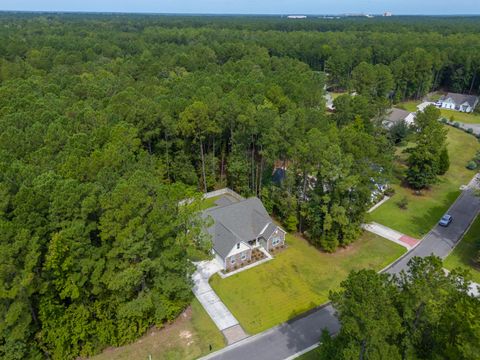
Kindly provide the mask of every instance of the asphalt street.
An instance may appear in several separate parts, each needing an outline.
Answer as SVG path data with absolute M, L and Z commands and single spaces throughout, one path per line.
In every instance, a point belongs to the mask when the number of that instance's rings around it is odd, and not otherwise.
M 312 311 L 300 317 L 259 334 L 248 338 L 204 358 L 204 359 L 225 360 L 276 360 L 285 359 L 317 343 L 324 327 L 332 333 L 338 332 L 340 325 L 335 315 L 335 311 L 330 304 Z M 397 273 L 407 267 L 407 263 L 412 257 L 419 256 L 424 257 L 432 254 L 445 258 L 466 231 L 475 217 L 480 211 L 480 197 L 475 196 L 473 190 L 464 190 L 448 212 L 454 219 L 448 228 L 437 226 L 423 239 L 419 245 L 385 270 L 389 273 Z

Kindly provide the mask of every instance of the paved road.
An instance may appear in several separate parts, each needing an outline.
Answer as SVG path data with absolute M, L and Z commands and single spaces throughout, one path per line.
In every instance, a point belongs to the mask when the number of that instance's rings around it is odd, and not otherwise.
M 298 319 L 280 325 L 255 336 L 250 337 L 204 358 L 215 360 L 277 360 L 287 358 L 317 343 L 321 334 L 321 329 L 326 328 L 332 333 L 338 332 L 340 325 L 334 314 L 334 310 L 331 304 L 311 312 Z M 480 210 L 480 198 L 474 195 L 473 190 L 466 189 L 448 211 L 455 219 L 448 228 L 435 227 L 422 241 L 419 245 L 386 270 L 390 273 L 396 273 L 405 268 L 409 260 L 415 256 L 428 256 L 434 254 L 442 258 L 446 257 L 453 247 L 460 239 Z
M 445 228 L 438 225 L 433 228 L 415 249 L 388 268 L 387 273 L 397 273 L 406 268 L 408 261 L 415 256 L 425 257 L 434 254 L 444 259 L 450 253 L 452 249 L 461 238 L 480 210 L 480 197 L 474 195 L 474 191 L 470 189 L 463 192 L 448 212 L 454 219 L 450 226 Z
M 325 327 L 332 333 L 338 332 L 340 325 L 334 314 L 334 308 L 330 305 L 326 306 L 310 312 L 301 317 L 273 328 L 262 333 L 243 340 L 218 352 L 202 358 L 204 360 L 208 359 L 223 360 L 275 360 L 284 359 L 305 349 L 317 343 L 321 335 L 322 328 Z

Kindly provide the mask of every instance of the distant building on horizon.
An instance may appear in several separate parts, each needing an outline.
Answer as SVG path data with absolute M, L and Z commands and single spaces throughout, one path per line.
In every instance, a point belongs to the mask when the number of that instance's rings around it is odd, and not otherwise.
M 383 16 L 386 17 L 391 17 L 393 15 L 392 12 L 384 12 Z
M 304 15 L 290 15 L 286 17 L 289 19 L 305 19 L 308 17 Z

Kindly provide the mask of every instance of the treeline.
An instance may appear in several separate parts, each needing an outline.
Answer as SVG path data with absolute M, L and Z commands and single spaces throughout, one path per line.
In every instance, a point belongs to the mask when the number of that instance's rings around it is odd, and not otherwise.
M 317 358 L 323 360 L 372 359 L 440 359 L 471 360 L 479 358 L 478 347 L 480 340 L 480 299 L 472 294 L 469 288 L 469 274 L 459 269 L 446 275 L 440 259 L 432 256 L 425 258 L 414 258 L 409 262 L 407 270 L 395 276 L 377 273 L 371 270 L 363 270 L 351 273 L 341 285 L 342 290 L 330 293 L 330 299 L 336 310 L 341 324 L 341 328 L 335 339 L 324 331 Z
M 156 56 L 160 53 L 167 53 L 172 45 L 180 45 L 189 58 L 192 51 L 197 51 L 195 60 L 204 45 L 216 53 L 215 61 L 218 65 L 240 55 L 235 50 L 226 48 L 225 43 L 234 48 L 245 46 L 259 46 L 266 49 L 270 55 L 295 58 L 307 63 L 313 70 L 326 71 L 331 77 L 329 84 L 335 88 L 344 89 L 349 87 L 353 69 L 363 62 L 388 65 L 395 79 L 394 94 L 397 100 L 423 96 L 426 92 L 441 88 L 457 92 L 478 93 L 480 85 L 480 41 L 478 35 L 480 27 L 477 17 L 454 18 L 414 17 L 401 17 L 390 19 L 346 19 L 334 20 L 312 19 L 304 21 L 296 21 L 275 18 L 223 17 L 169 17 L 155 16 L 47 15 L 40 17 L 26 14 L 22 15 L 4 15 L 0 20 L 3 25 L 0 54 L 10 61 L 20 58 L 25 59 L 31 49 L 42 50 L 40 55 L 52 61 L 48 51 L 62 45 L 62 49 L 75 50 L 75 57 L 86 57 L 89 49 L 108 58 L 119 56 L 135 56 L 147 50 Z M 110 33 L 108 38 L 95 36 L 88 28 Z M 48 26 L 50 36 L 40 38 L 36 35 L 43 32 L 42 26 Z M 85 36 L 72 42 L 68 35 L 79 33 Z M 141 41 L 127 41 L 134 35 L 141 35 Z M 190 70 L 193 65 L 186 62 L 178 64 Z M 68 30 L 63 26 L 68 23 Z M 24 26 L 26 31 L 19 31 Z
M 210 241 L 202 236 L 197 202 L 187 207 L 178 206 L 179 201 L 200 191 L 229 186 L 247 196 L 256 194 L 289 229 L 303 231 L 311 242 L 330 252 L 355 240 L 376 183 L 383 183 L 389 176 L 393 151 L 392 143 L 376 121 L 390 104 L 388 98 L 393 90 L 406 96 L 419 96 L 432 87 L 425 82 L 436 74 L 423 55 L 433 53 L 417 46 L 438 46 L 448 59 L 456 58 L 454 67 L 461 63 L 462 44 L 471 46 L 463 54 L 476 54 L 477 35 L 451 36 L 427 33 L 411 38 L 411 34 L 291 32 L 196 28 L 186 18 L 181 28 L 169 28 L 164 17 L 127 17 L 3 15 L 0 24 L 0 357 L 8 359 L 48 357 L 62 360 L 92 354 L 108 345 L 119 345 L 133 340 L 150 326 L 174 319 L 191 300 L 191 259 L 207 254 Z M 345 96 L 336 99 L 337 113 L 327 116 L 324 101 L 325 67 L 330 67 L 328 79 L 340 86 L 364 83 L 361 79 L 372 79 L 355 97 Z M 413 82 L 401 83 L 391 65 L 399 56 L 409 58 L 416 75 L 411 79 L 403 58 L 401 75 Z M 274 184 L 271 177 L 276 164 L 287 168 L 285 179 Z M 339 71 L 331 66 L 339 61 Z

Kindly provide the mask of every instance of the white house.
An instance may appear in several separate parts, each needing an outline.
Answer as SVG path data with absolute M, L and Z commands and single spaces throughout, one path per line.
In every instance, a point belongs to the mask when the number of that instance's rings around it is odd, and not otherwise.
M 478 96 L 453 93 L 447 93 L 446 95 L 441 97 L 436 104 L 438 107 L 448 109 L 469 113 L 473 111 L 478 104 L 479 100 Z

